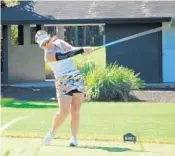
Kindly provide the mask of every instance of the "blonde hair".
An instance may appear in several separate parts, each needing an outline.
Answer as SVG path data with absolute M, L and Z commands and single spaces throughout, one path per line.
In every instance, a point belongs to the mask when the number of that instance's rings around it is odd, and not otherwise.
M 56 36 L 54 36 L 51 38 L 53 42 L 54 41 L 58 39 L 58 36 L 54 35 Z
M 36 32 L 35 37 L 35 42 L 36 42 L 39 36 L 48 32 L 44 30 L 40 30 Z
M 48 32 L 44 30 L 40 30 L 36 32 L 35 37 L 35 42 L 36 42 L 39 36 L 47 33 Z M 56 36 L 52 36 L 54 37 L 51 37 L 47 40 L 43 42 L 43 45 L 49 41 L 50 39 L 52 42 L 58 39 L 58 37 Z M 42 45 L 41 46 L 42 48 Z

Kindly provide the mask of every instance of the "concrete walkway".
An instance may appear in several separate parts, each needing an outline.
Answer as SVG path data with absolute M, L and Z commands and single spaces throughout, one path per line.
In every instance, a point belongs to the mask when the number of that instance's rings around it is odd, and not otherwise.
M 55 85 L 54 79 L 50 79 L 48 80 L 36 82 L 21 83 L 11 84 L 2 84 L 2 86 L 6 86 L 21 87 L 54 87 Z M 175 89 L 175 83 L 162 83 L 158 84 L 145 84 L 145 88 L 149 88 L 150 89 L 152 88 L 157 89 L 155 88 L 162 89 L 167 89 L 165 88 L 171 89 Z
M 175 152 L 175 145 L 153 144 L 143 144 L 141 147 L 139 143 L 133 144 L 135 143 L 127 143 L 111 142 L 89 141 L 79 141 L 79 146 L 75 148 L 76 147 L 69 147 L 68 145 L 68 141 L 66 140 L 53 139 L 52 145 L 48 146 L 44 146 L 43 144 L 43 140 L 41 139 L 33 139 L 25 138 L 27 139 L 17 138 L 1 138 L 2 144 L 2 153 L 4 154 L 6 151 L 11 150 L 10 154 L 7 156 L 173 156 Z M 144 149 L 144 151 L 141 150 Z
M 27 88 L 28 87 L 54 87 L 55 86 L 55 82 L 54 79 L 50 79 L 52 80 L 48 80 L 39 82 L 33 82 L 23 83 L 9 84 L 2 84 L 2 86 L 6 86 L 19 87 Z

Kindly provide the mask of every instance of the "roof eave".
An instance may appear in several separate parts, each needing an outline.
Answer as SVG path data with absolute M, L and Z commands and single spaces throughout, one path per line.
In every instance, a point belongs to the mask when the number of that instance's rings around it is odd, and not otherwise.
M 116 24 L 135 23 L 152 23 L 169 22 L 171 19 L 171 17 L 142 17 L 138 18 L 100 18 L 94 19 L 96 18 L 90 19 L 91 18 L 85 19 L 64 19 L 40 20 L 21 20 L 17 21 L 11 20 L 3 20 L 2 18 L 1 24 L 4 25 L 14 25 L 31 24 L 71 24 L 92 24 L 96 23 L 95 24 L 99 23 L 100 24 L 104 23 L 109 24 Z

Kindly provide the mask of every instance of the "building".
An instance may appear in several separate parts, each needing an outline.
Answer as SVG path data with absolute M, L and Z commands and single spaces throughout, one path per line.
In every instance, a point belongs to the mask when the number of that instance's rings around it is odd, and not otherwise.
M 175 16 L 175 2 L 171 1 L 93 1 L 26 1 L 17 6 L 1 9 L 2 17 L 2 21 L 3 47 L 5 52 L 3 70 L 4 70 L 3 77 L 4 83 L 28 82 L 31 81 L 40 81 L 45 80 L 43 53 L 35 44 L 31 44 L 30 25 L 36 25 L 36 30 L 41 29 L 44 24 L 58 24 L 62 25 L 77 24 L 105 24 L 106 42 L 110 42 L 131 35 L 148 30 L 163 26 L 169 23 L 172 16 Z M 175 28 L 169 28 L 158 32 L 137 38 L 118 44 L 111 46 L 106 49 L 106 59 L 107 63 L 111 63 L 118 62 L 119 65 L 122 65 L 134 70 L 136 73 L 140 73 L 140 77 L 147 83 L 175 83 L 175 74 L 174 70 L 175 64 Z M 17 47 L 13 47 L 9 44 L 10 32 L 10 25 L 18 25 L 19 31 L 19 41 L 20 45 Z M 60 30 L 61 33 L 64 32 Z

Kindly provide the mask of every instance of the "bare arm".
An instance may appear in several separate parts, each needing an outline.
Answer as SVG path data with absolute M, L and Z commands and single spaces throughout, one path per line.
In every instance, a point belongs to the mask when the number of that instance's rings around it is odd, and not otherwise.
M 68 43 L 63 40 L 60 40 L 60 42 L 63 46 L 66 51 L 72 50 L 75 49 L 80 49 L 78 47 L 74 47 Z M 85 55 L 91 54 L 90 53 L 94 50 L 90 47 L 83 47 L 84 51 L 82 54 Z
M 67 52 L 66 54 L 56 53 L 56 54 L 52 52 L 48 52 L 46 55 L 46 60 L 49 62 L 57 61 L 66 59 L 74 56 L 80 54 L 89 54 L 94 50 L 90 47 L 86 47 L 80 48 L 74 47 L 69 44 L 66 42 L 62 40 L 60 40 L 61 44 L 65 47 L 64 48 Z
M 63 40 L 59 39 L 60 42 L 66 51 L 68 51 L 74 49 L 76 48 L 74 47 L 68 43 Z M 47 52 L 49 53 L 46 53 L 46 60 L 49 62 L 57 61 L 55 57 L 55 53 L 51 52 Z
M 72 49 L 63 54 L 64 53 L 58 53 L 48 52 L 46 55 L 46 59 L 48 62 L 51 61 L 57 61 L 62 60 L 75 56 L 79 54 L 83 54 L 84 53 L 84 49 L 82 48 L 78 48 L 76 49 Z
M 68 43 L 63 40 L 60 40 L 60 42 L 63 46 L 66 51 L 68 51 L 72 49 L 75 49 L 75 47 L 74 47 Z
M 51 52 L 49 52 L 45 54 L 46 61 L 48 62 L 52 62 L 57 61 L 55 57 L 55 53 Z

